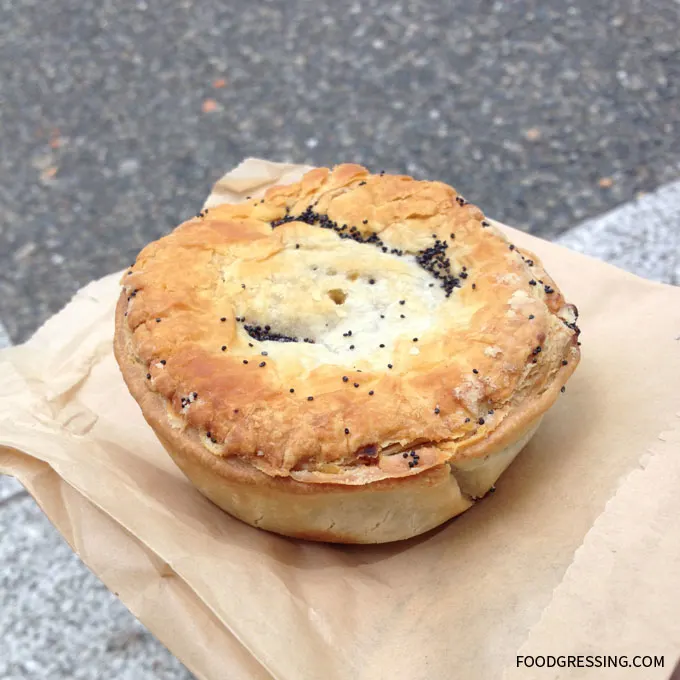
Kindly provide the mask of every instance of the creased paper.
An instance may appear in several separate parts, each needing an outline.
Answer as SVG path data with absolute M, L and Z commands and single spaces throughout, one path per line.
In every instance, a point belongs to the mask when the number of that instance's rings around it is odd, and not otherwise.
M 244 525 L 206 501 L 181 474 L 158 443 L 126 389 L 112 355 L 113 311 L 118 293 L 117 274 L 91 284 L 23 346 L 0 352 L 0 471 L 18 476 L 82 559 L 199 678 L 370 679 L 495 678 L 511 674 L 518 649 L 549 654 L 542 644 L 566 654 L 612 640 L 600 627 L 609 615 L 630 617 L 622 648 L 601 653 L 633 654 L 629 640 L 649 640 L 643 628 L 654 619 L 657 645 L 647 652 L 677 656 L 680 627 L 668 604 L 680 605 L 677 560 L 680 534 L 667 519 L 673 508 L 669 482 L 677 472 L 680 389 L 680 289 L 649 282 L 504 226 L 516 245 L 534 251 L 581 314 L 583 360 L 564 394 L 545 418 L 538 434 L 498 482 L 496 492 L 460 517 L 423 536 L 395 544 L 376 546 L 332 546 L 282 538 Z M 271 184 L 297 179 L 304 168 L 249 159 L 221 180 L 205 205 L 257 195 Z M 648 588 L 653 581 L 657 590 L 648 598 L 628 599 L 627 587 Z M 662 457 L 656 446 L 663 432 L 667 439 Z M 663 541 L 655 539 L 662 524 L 669 525 Z M 643 460 L 647 466 L 642 477 L 634 475 Z M 642 573 L 639 553 L 649 551 Z

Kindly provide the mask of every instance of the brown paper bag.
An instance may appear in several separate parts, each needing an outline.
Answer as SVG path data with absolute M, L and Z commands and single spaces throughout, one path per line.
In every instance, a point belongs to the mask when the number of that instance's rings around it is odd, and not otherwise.
M 458 518 L 419 538 L 381 546 L 335 546 L 295 541 L 254 529 L 228 516 L 200 495 L 175 467 L 154 436 L 125 387 L 112 355 L 113 311 L 118 294 L 118 274 L 85 287 L 25 345 L 0 352 L 0 471 L 18 476 L 85 563 L 200 678 L 344 679 L 349 678 L 421 679 L 531 677 L 514 670 L 516 654 L 666 654 L 666 669 L 626 673 L 626 677 L 666 678 L 680 650 L 680 589 L 680 536 L 677 530 L 680 438 L 680 290 L 646 281 L 507 227 L 515 243 L 536 252 L 581 314 L 583 359 L 566 392 L 545 419 L 537 435 L 499 481 L 497 492 Z M 296 180 L 305 168 L 250 159 L 219 181 L 206 205 L 256 195 L 271 184 Z

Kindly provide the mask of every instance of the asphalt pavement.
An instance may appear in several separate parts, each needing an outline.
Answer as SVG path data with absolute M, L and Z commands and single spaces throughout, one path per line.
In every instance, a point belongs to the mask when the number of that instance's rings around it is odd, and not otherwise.
M 128 265 L 139 249 L 197 211 L 215 179 L 246 156 L 328 165 L 343 161 L 450 182 L 493 217 L 658 280 L 680 283 L 680 4 L 674 0 L 485 1 L 481 0 L 382 1 L 315 0 L 162 2 L 0 0 L 0 348 L 4 343 L 3 322 L 14 342 L 23 340 L 87 281 Z M 17 483 L 0 476 L 0 553 L 0 677 L 188 680 L 191 676 L 80 562 Z M 607 210 L 624 202 L 628 205 L 600 217 Z
M 587 0 L 563 1 L 414 0 L 407 2 L 317 0 L 162 2 L 0 0 L 0 317 L 14 342 L 23 340 L 87 281 L 127 265 L 146 242 L 163 234 L 197 210 L 214 180 L 246 155 L 319 164 L 356 161 L 381 169 L 448 181 L 491 216 L 551 238 L 579 222 L 680 176 L 680 4 L 673 0 Z

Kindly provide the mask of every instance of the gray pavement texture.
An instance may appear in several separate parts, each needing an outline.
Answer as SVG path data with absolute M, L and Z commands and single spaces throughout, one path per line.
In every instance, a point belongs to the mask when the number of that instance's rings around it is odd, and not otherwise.
M 381 169 L 448 181 L 495 218 L 552 238 L 568 227 L 680 176 L 680 43 L 680 4 L 674 0 L 471 0 L 347 1 L 319 0 L 160 2 L 0 0 L 0 316 L 15 343 L 24 339 L 80 287 L 95 276 L 126 266 L 143 245 L 194 213 L 220 173 L 248 155 L 320 164 L 354 160 Z
M 130 680 L 189 679 L 193 676 L 152 636 L 80 561 L 29 497 L 23 496 L 0 508 L 0 535 L 11 540 L 0 540 L 0 676 L 4 680 Z
M 676 181 L 599 217 L 588 220 L 559 236 L 557 242 L 573 250 L 590 255 L 645 278 L 660 282 L 680 285 L 680 181 Z
M 77 558 L 16 480 L 0 476 L 0 570 L 0 677 L 10 680 L 72 678 L 87 680 L 166 680 L 190 680 L 191 675 L 124 607 Z M 643 276 L 668 283 L 677 282 L 680 275 L 680 180 L 562 234 L 558 240 L 564 245 L 625 268 Z

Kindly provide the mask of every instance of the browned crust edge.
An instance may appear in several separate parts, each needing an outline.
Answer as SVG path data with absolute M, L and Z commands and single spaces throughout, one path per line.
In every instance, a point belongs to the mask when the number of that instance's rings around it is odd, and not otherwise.
M 202 493 L 224 510 L 249 524 L 286 535 L 310 540 L 341 543 L 376 543 L 406 539 L 433 528 L 471 507 L 474 501 L 460 490 L 451 466 L 446 463 L 407 477 L 388 478 L 362 485 L 323 483 L 306 484 L 287 477 L 271 477 L 239 458 L 221 458 L 211 453 L 201 444 L 198 432 L 194 428 L 174 429 L 167 416 L 167 402 L 162 396 L 149 388 L 145 368 L 137 361 L 125 320 L 126 297 L 122 292 L 116 308 L 114 353 L 129 391 L 138 403 L 147 422 L 174 461 Z M 488 457 L 519 441 L 536 424 L 551 405 L 574 368 L 569 364 L 545 392 L 524 402 L 522 409 L 509 416 L 485 438 L 461 449 L 452 464 L 473 458 Z

